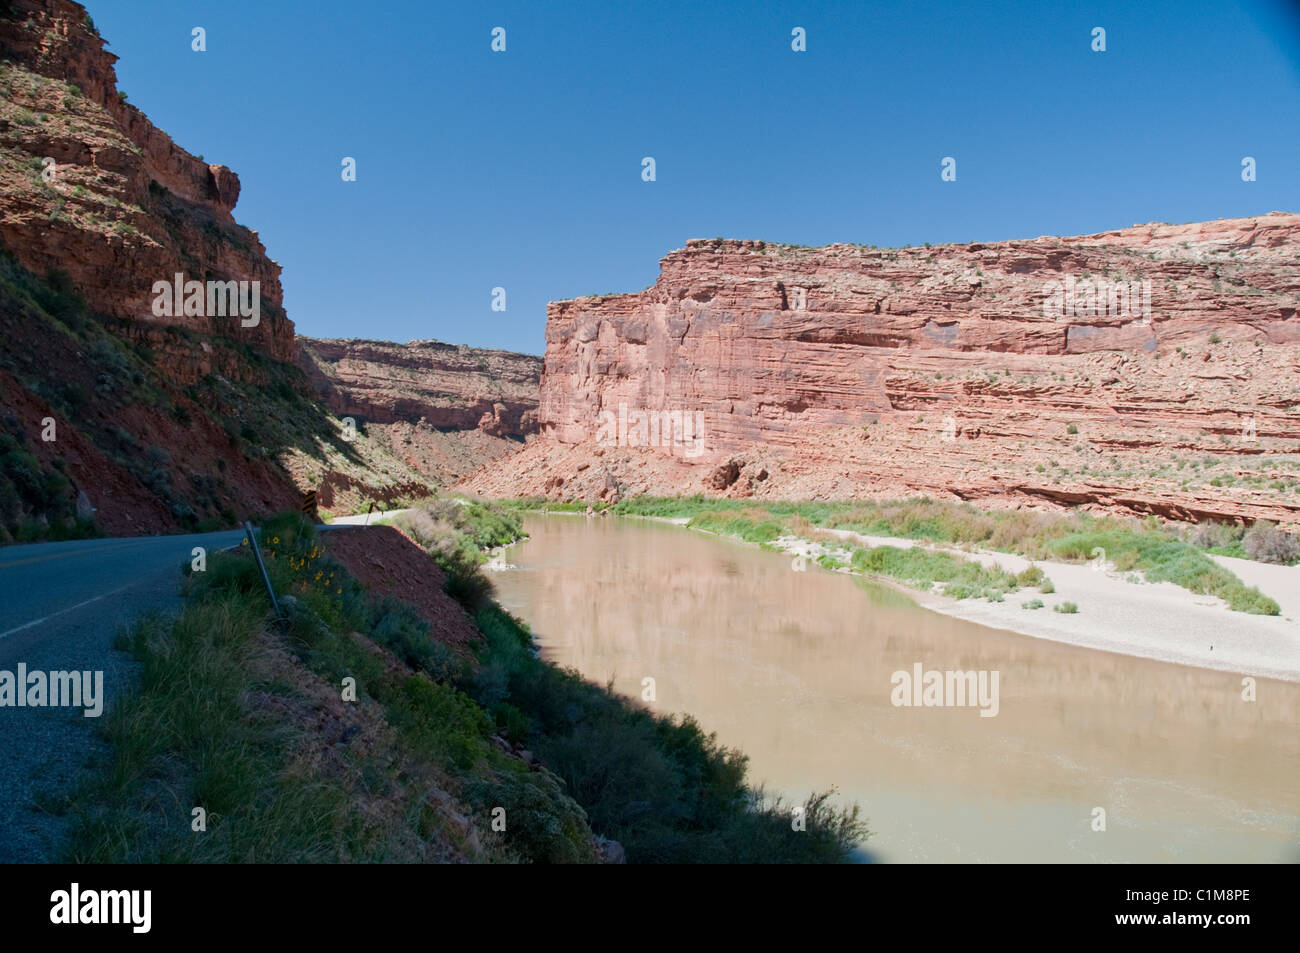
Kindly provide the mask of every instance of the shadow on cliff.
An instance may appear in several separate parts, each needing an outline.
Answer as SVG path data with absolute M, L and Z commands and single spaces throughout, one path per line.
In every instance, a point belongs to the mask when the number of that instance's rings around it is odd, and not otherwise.
M 91 313 L 68 277 L 58 271 L 38 278 L 0 247 L 0 332 L 6 344 L 0 355 L 0 427 L 6 436 L 0 451 L 0 541 L 30 540 L 105 531 L 118 536 L 185 530 L 212 530 L 300 504 L 299 486 L 280 462 L 295 451 L 327 473 L 355 469 L 363 479 L 367 463 L 313 396 L 303 371 L 238 341 L 179 328 L 108 318 Z

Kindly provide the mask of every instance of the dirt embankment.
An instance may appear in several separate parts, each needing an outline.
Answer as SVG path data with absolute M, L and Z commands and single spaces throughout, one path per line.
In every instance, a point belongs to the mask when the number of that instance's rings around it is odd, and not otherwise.
M 332 530 L 322 535 L 331 554 L 374 593 L 394 597 L 412 605 L 429 624 L 431 636 L 438 641 L 455 648 L 465 648 L 479 638 L 478 631 L 462 607 L 444 591 L 445 575 L 435 561 L 412 540 L 392 526 L 372 526 Z

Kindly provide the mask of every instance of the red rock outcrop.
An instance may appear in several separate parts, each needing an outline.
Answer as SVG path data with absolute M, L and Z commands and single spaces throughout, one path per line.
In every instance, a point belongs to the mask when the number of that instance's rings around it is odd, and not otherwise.
M 1295 451 L 1300 448 L 1300 215 L 1276 214 L 1185 225 L 1150 224 L 1089 236 L 892 249 L 838 244 L 818 249 L 753 241 L 695 240 L 663 259 L 658 282 L 641 293 L 577 299 L 550 304 L 539 414 L 542 438 L 506 467 L 486 470 L 465 484 L 472 491 L 579 498 L 637 491 L 824 498 L 929 493 L 996 503 L 1035 501 L 1196 518 L 1219 516 L 1292 520 L 1300 512 Z M 623 437 L 607 427 L 620 410 L 701 415 L 703 438 L 686 444 Z
M 210 165 L 175 144 L 117 90 L 114 62 L 83 6 L 70 0 L 10 0 L 0 18 L 0 69 L 0 193 L 4 198 L 0 241 L 26 267 L 40 275 L 56 269 L 67 273 L 97 313 L 139 322 L 142 336 L 162 324 L 175 324 L 252 346 L 281 361 L 292 358 L 293 326 L 283 312 L 279 265 L 269 259 L 255 232 L 237 224 L 231 214 L 241 190 L 238 175 L 222 165 Z M 178 272 L 187 280 L 258 281 L 260 294 L 258 325 L 247 328 L 234 316 L 155 316 L 153 282 L 172 281 Z M 182 375 L 194 354 L 178 355 L 174 366 Z

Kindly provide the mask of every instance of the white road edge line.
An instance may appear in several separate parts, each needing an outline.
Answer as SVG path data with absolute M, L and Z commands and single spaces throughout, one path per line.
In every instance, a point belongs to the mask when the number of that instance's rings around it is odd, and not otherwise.
M 14 628 L 0 634 L 1 639 L 20 631 L 33 627 L 51 619 L 75 610 L 133 587 L 136 583 L 130 584 L 92 598 L 45 617 L 40 618 Z

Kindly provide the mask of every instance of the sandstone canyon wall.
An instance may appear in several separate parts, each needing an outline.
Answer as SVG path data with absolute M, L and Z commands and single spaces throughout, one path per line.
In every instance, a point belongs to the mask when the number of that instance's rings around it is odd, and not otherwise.
M 664 258 L 657 283 L 640 293 L 559 301 L 548 308 L 547 345 L 539 408 L 540 440 L 505 470 L 483 471 L 465 488 L 499 494 L 547 493 L 556 498 L 611 498 L 620 494 L 706 492 L 791 498 L 846 498 L 923 493 L 995 504 L 1076 504 L 1181 518 L 1264 517 L 1292 522 L 1300 511 L 1295 453 L 1300 441 L 1300 215 L 1277 214 L 1183 225 L 1149 224 L 1088 236 L 889 249 L 840 244 L 816 249 L 755 241 L 695 240 Z M 702 445 L 645 447 L 647 432 L 599 432 L 619 410 L 700 414 Z
M 541 358 L 512 352 L 471 348 L 432 341 L 414 341 L 404 344 L 364 340 L 327 340 L 298 337 L 298 360 L 324 404 L 339 417 L 350 417 L 410 466 L 438 483 L 450 483 L 518 448 L 520 442 L 536 433 Z

